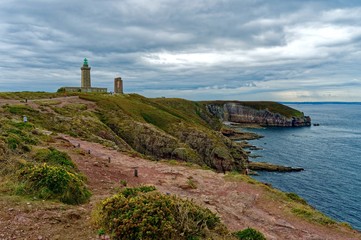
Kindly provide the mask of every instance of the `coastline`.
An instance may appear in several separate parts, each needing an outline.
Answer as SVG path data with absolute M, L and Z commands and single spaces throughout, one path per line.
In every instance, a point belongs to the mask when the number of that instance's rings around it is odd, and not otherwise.
M 263 138 L 264 136 L 255 133 L 249 132 L 240 131 L 235 128 L 239 127 L 244 125 L 238 125 L 231 124 L 227 124 L 225 128 L 224 126 L 221 131 L 223 135 L 227 136 L 231 140 L 238 143 L 243 149 L 258 150 L 262 150 L 262 148 L 256 146 L 248 143 L 249 140 L 253 140 Z M 305 168 L 279 165 L 266 162 L 260 162 L 250 161 L 249 158 L 257 158 L 263 156 L 255 155 L 251 155 L 251 151 L 246 151 L 248 158 L 248 169 L 251 170 L 249 174 L 254 175 L 258 175 L 257 171 L 278 172 L 296 172 L 303 171 Z M 248 126 L 252 126 L 255 128 L 261 128 L 260 126 L 254 125 L 246 125 Z
M 189 198 L 217 213 L 233 232 L 250 226 L 264 232 L 268 239 L 307 239 L 311 237 L 321 239 L 357 239 L 359 233 L 352 230 L 346 225 L 333 221 L 303 202 L 298 196 L 280 191 L 267 184 L 255 180 L 249 176 L 237 173 L 230 168 L 225 175 L 222 171 L 210 170 L 209 166 L 199 166 L 194 162 L 177 159 L 162 158 L 157 161 L 143 155 L 125 151 L 109 145 L 109 141 L 96 142 L 87 135 L 70 136 L 62 129 L 55 129 L 42 146 L 58 149 L 69 154 L 79 168 L 89 180 L 89 188 L 94 194 L 89 204 L 74 206 L 65 206 L 69 211 L 59 211 L 60 208 L 53 207 L 53 202 L 45 201 L 46 206 L 50 206 L 50 210 L 43 208 L 43 201 L 38 199 L 22 200 L 23 204 L 17 205 L 14 199 L 0 196 L 0 204 L 7 207 L 0 214 L 6 221 L 0 224 L 4 228 L 10 224 L 11 228 L 0 233 L 9 236 L 14 233 L 19 235 L 22 226 L 17 224 L 19 216 L 28 220 L 24 234 L 31 235 L 35 232 L 47 237 L 51 234 L 62 234 L 65 227 L 73 232 L 77 231 L 75 226 L 82 226 L 81 234 L 90 236 L 95 230 L 88 226 L 90 212 L 95 203 L 114 193 L 125 186 L 120 184 L 125 183 L 130 187 L 146 184 L 151 184 L 164 193 L 176 194 L 185 198 Z M 15 116 L 19 109 L 26 111 L 27 116 L 39 109 L 43 111 L 38 114 L 29 115 L 31 124 L 46 123 L 44 118 L 36 120 L 40 116 L 47 116 L 51 108 L 57 109 L 63 115 L 69 112 L 86 113 L 94 110 L 97 104 L 86 99 L 72 98 L 65 98 L 56 100 L 33 101 L 3 107 L 8 116 Z M 204 128 L 197 134 L 195 127 L 189 129 L 171 128 L 188 134 L 190 143 L 199 143 L 200 147 L 206 146 L 210 136 L 217 137 L 224 139 L 224 146 L 233 147 L 232 149 L 223 148 L 247 165 L 246 156 L 241 149 L 237 148 L 236 143 L 221 135 L 217 124 L 216 119 L 196 111 L 198 106 L 190 102 L 182 102 L 185 110 L 191 106 L 195 108 L 193 121 L 204 124 L 206 119 L 216 132 L 212 135 L 205 135 L 209 129 Z M 130 103 L 136 103 L 150 101 L 156 101 L 134 96 L 127 96 L 123 98 L 110 99 L 121 103 L 131 97 Z M 148 146 L 158 139 L 159 134 L 150 135 L 150 130 L 159 133 L 159 125 L 153 125 L 147 132 Z M 56 224 L 51 221 L 45 221 L 40 217 L 44 215 L 59 216 L 62 220 Z M 181 157 L 194 156 L 194 152 L 185 152 L 183 148 L 176 148 Z M 102 124 L 93 117 L 94 125 L 86 125 L 87 129 L 92 126 L 99 128 Z M 142 105 L 142 111 L 148 110 L 153 114 L 155 104 L 151 104 L 152 108 Z M 163 115 L 154 114 L 163 117 L 152 122 L 158 124 L 167 120 Z M 170 125 L 174 123 L 174 115 L 179 117 L 180 112 L 176 111 L 169 120 Z M 219 150 L 212 156 L 221 157 L 224 152 L 217 148 L 208 148 Z M 34 138 L 38 137 L 39 131 L 27 131 Z M 23 126 L 18 121 L 5 120 L 18 126 Z M 69 126 L 72 119 L 68 117 L 64 126 Z M 248 135 L 249 138 L 258 139 L 257 134 Z M 189 118 L 193 116 L 188 111 L 183 113 Z M 83 126 L 79 124 L 76 130 L 81 132 Z M 108 105 L 99 105 L 109 112 Z M 128 133 L 139 135 L 134 133 L 134 128 L 130 128 Z M 141 123 L 142 129 L 151 124 Z M 181 100 L 174 100 L 178 108 Z M 67 217 L 74 215 L 78 216 L 72 220 Z M 133 176 L 135 167 L 137 171 L 137 177 Z M 118 147 L 125 142 L 118 141 Z M 92 114 L 88 114 L 87 122 Z M 153 120 L 146 115 L 148 121 Z M 34 145 L 34 153 L 38 150 Z M 31 210 L 23 211 L 31 206 Z M 41 230 L 32 227 L 39 226 Z M 81 239 L 90 239 L 83 237 L 77 237 Z M 224 154 L 225 159 L 230 155 Z M 163 105 L 163 109 L 170 109 Z M 210 141 L 207 146 L 212 146 Z M 226 131 L 227 135 L 233 135 Z M 9 216 L 9 212 L 15 213 Z
M 361 111 L 353 104 L 304 104 L 290 106 L 306 112 L 311 115 L 314 122 L 320 122 L 322 126 L 309 128 L 295 129 L 288 129 L 268 128 L 267 130 L 261 129 L 246 129 L 259 134 L 266 135 L 264 139 L 253 141 L 251 143 L 265 148 L 261 153 L 267 161 L 278 164 L 288 164 L 292 166 L 296 166 L 300 165 L 307 170 L 299 173 L 291 174 L 265 173 L 254 177 L 259 181 L 271 183 L 275 187 L 287 192 L 296 192 L 306 199 L 310 204 L 334 219 L 343 222 L 349 222 L 356 229 L 360 230 L 360 219 L 358 214 L 360 211 L 360 207 L 355 199 L 359 198 L 359 191 L 354 191 L 359 189 L 359 185 L 352 183 L 361 179 L 356 174 L 359 165 L 357 157 L 360 150 L 354 147 L 360 144 L 360 128 L 354 120 L 359 118 Z M 262 161 L 262 159 L 257 159 L 257 161 Z M 348 176 L 354 176 L 352 179 Z M 347 151 L 340 150 L 347 149 Z

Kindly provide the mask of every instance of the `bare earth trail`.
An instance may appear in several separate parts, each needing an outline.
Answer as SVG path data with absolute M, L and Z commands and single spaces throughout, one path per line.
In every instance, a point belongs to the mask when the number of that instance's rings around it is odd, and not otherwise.
M 85 141 L 61 134 L 52 145 L 61 150 L 68 152 L 80 170 L 87 176 L 89 187 L 93 193 L 90 203 L 79 206 L 69 206 L 61 204 L 30 200 L 26 202 L 10 202 L 0 197 L 0 206 L 2 210 L 0 214 L 0 239 L 96 239 L 96 230 L 92 228 L 90 221 L 92 209 L 97 202 L 114 193 L 121 187 L 120 180 L 126 180 L 129 186 L 135 186 L 143 184 L 155 185 L 161 192 L 174 194 L 193 199 L 198 203 L 209 208 L 220 215 L 223 222 L 233 231 L 251 227 L 255 228 L 263 232 L 268 239 L 330 239 L 334 240 L 347 239 L 361 239 L 361 235 L 357 232 L 348 231 L 341 229 L 332 229 L 319 225 L 312 224 L 282 211 L 283 206 L 267 197 L 266 190 L 259 186 L 240 181 L 234 182 L 226 181 L 223 174 L 216 173 L 212 171 L 147 160 L 129 156 L 112 149 L 107 148 L 99 144 Z M 188 181 L 193 182 L 196 188 L 192 189 Z M 133 176 L 135 167 L 138 172 L 138 177 Z
M 115 187 L 120 186 L 119 181 L 126 180 L 129 186 L 135 186 L 141 184 L 148 184 L 155 185 L 160 191 L 194 199 L 198 203 L 203 205 L 218 213 L 226 225 L 233 231 L 239 230 L 248 227 L 255 227 L 264 233 L 268 239 L 361 239 L 361 234 L 348 235 L 339 230 L 333 231 L 326 227 L 314 225 L 282 212 L 282 206 L 278 206 L 265 196 L 264 190 L 258 186 L 243 182 L 235 182 L 225 181 L 224 175 L 209 170 L 195 169 L 184 166 L 172 165 L 160 162 L 151 161 L 139 158 L 134 158 L 110 149 L 106 148 L 99 144 L 84 141 L 64 135 L 62 137 L 68 141 L 74 146 L 80 146 L 87 154 L 89 149 L 91 154 L 80 157 L 72 156 L 78 165 L 80 170 L 88 176 L 89 184 L 95 195 L 108 195 Z M 188 181 L 194 182 L 197 188 L 193 189 L 189 186 Z M 134 168 L 138 169 L 138 177 L 134 177 Z M 109 156 L 112 162 L 108 163 Z
M 191 199 L 217 213 L 230 230 L 235 231 L 250 227 L 258 229 L 266 235 L 267 239 L 298 239 L 329 240 L 361 239 L 361 235 L 359 232 L 337 227 L 333 228 L 307 222 L 285 211 L 285 206 L 269 197 L 268 190 L 261 186 L 240 181 L 226 181 L 223 174 L 216 173 L 212 171 L 161 162 L 152 161 L 130 156 L 99 144 L 85 141 L 65 135 L 59 135 L 51 145 L 68 153 L 81 171 L 87 176 L 89 187 L 93 194 L 89 203 L 78 206 L 72 206 L 56 203 L 31 199 L 25 201 L 14 197 L 0 196 L 0 239 L 97 239 L 96 231 L 91 224 L 91 212 L 96 203 L 113 194 L 122 187 L 120 181 L 125 180 L 128 186 L 137 186 L 143 184 L 152 184 L 161 192 L 174 194 Z M 59 100 L 63 104 L 78 102 L 87 104 L 88 108 L 95 108 L 95 104 L 75 97 L 52 98 L 52 102 Z M 17 100 L 0 99 L 0 106 L 5 104 L 28 104 L 38 110 L 39 106 L 34 100 L 23 103 Z M 133 176 L 136 168 L 138 172 L 138 177 Z

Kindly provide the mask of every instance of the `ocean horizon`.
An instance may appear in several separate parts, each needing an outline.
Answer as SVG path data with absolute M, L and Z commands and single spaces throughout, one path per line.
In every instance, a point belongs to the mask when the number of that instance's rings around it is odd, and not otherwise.
M 286 105 L 289 104 L 295 105 L 298 104 L 361 104 L 361 102 L 350 102 L 344 101 L 346 102 L 340 101 L 307 101 L 303 102 L 279 102 Z
M 350 223 L 356 230 L 361 230 L 361 158 L 361 113 L 360 102 L 347 103 L 343 102 L 319 102 L 315 103 L 307 102 L 300 103 L 282 103 L 303 112 L 312 118 L 312 123 L 321 124 L 316 126 L 297 128 L 276 128 L 246 129 L 246 131 L 254 132 L 264 136 L 264 138 L 250 141 L 250 143 L 264 150 L 252 151 L 252 154 L 263 156 L 250 161 L 264 161 L 276 164 L 304 168 L 305 170 L 301 172 L 285 173 L 259 172 L 260 176 L 254 176 L 258 181 L 266 182 L 283 191 L 296 193 L 314 207 L 337 221 Z

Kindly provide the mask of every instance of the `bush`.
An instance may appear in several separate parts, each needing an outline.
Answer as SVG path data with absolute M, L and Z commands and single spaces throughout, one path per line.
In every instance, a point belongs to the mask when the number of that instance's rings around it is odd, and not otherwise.
M 152 186 L 145 186 L 138 188 L 127 188 L 121 192 L 101 202 L 95 212 L 96 217 L 95 221 L 99 228 L 104 230 L 116 239 L 196 239 L 199 237 L 204 237 L 211 232 L 215 234 L 226 234 L 225 226 L 220 221 L 219 217 L 214 214 L 209 210 L 196 205 L 195 203 L 189 200 L 184 200 L 174 196 L 161 194 Z
M 21 138 L 16 135 L 12 134 L 10 134 L 5 140 L 7 143 L 8 150 L 9 149 L 14 152 L 21 153 L 25 153 L 30 151 L 31 149 L 31 147 L 27 145 L 26 144 Z
M 132 197 L 133 197 L 137 196 L 139 192 L 141 192 L 145 193 L 150 192 L 155 190 L 157 189 L 153 186 L 139 186 L 141 187 L 133 188 L 126 188 L 123 190 L 122 190 L 120 194 L 127 198 Z
M 50 147 L 47 149 L 41 149 L 36 152 L 35 157 L 34 155 L 35 160 L 48 163 L 55 165 L 59 165 L 75 169 L 75 166 L 70 157 L 67 153 L 59 151 L 57 149 Z
M 65 93 L 66 91 L 67 90 L 63 87 L 62 87 L 58 89 L 57 92 L 58 93 Z
M 28 165 L 24 167 L 18 173 L 19 178 L 23 187 L 23 193 L 28 194 L 34 195 L 42 199 L 55 199 L 59 200 L 64 203 L 71 204 L 78 204 L 86 202 L 89 198 L 91 194 L 87 189 L 83 181 L 83 177 L 75 173 L 70 172 L 59 166 L 50 166 L 45 163 L 42 165 Z
M 260 232 L 252 228 L 248 228 L 241 231 L 235 232 L 234 234 L 238 239 L 243 240 L 266 240 L 265 236 Z
M 20 143 L 19 139 L 14 137 L 10 137 L 6 139 L 9 149 L 14 150 L 18 148 L 18 146 Z

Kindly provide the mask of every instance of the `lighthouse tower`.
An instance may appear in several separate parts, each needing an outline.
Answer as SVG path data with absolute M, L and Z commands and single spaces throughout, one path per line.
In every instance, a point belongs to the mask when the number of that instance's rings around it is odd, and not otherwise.
M 88 66 L 88 62 L 86 58 L 85 57 L 83 64 L 83 66 L 81 68 L 81 88 L 91 88 L 91 83 L 90 72 L 91 68 Z

